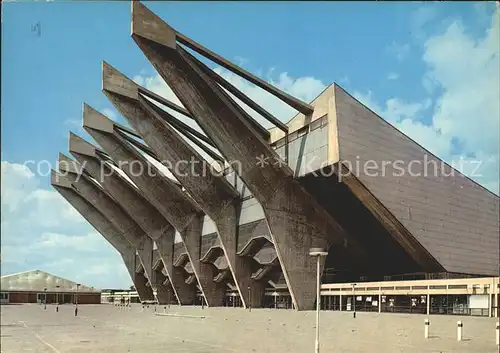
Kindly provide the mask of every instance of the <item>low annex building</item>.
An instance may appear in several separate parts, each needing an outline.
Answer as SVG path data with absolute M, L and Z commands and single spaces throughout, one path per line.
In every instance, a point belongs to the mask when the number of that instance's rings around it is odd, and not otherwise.
M 4 276 L 1 277 L 0 294 L 1 304 L 18 303 L 36 303 L 40 304 L 45 302 L 48 304 L 72 304 L 78 302 L 78 304 L 101 304 L 101 291 L 92 287 L 85 286 L 40 270 L 33 270 Z

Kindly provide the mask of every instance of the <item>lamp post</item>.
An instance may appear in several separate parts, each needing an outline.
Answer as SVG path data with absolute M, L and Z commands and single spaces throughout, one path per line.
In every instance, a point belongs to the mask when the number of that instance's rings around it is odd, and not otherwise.
M 316 292 L 317 296 L 316 297 L 316 330 L 315 349 L 315 353 L 319 353 L 319 330 L 320 298 L 320 289 L 321 271 L 320 273 L 321 257 L 329 254 L 322 248 L 311 248 L 309 254 L 309 255 L 317 258 L 317 288 Z
M 60 286 L 58 285 L 54 287 L 57 289 L 56 296 L 56 312 L 60 311 L 59 310 L 59 290 Z
M 250 313 L 251 311 L 251 286 L 248 286 L 248 307 Z
M 78 293 L 80 284 L 76 284 L 76 289 L 75 306 L 75 316 L 79 315 L 78 314 Z
M 352 284 L 353 292 L 353 318 L 356 318 L 356 303 L 355 292 L 355 288 L 356 284 L 354 283 Z
M 47 288 L 44 288 L 44 310 L 46 310 L 47 295 L 46 290 L 47 292 Z

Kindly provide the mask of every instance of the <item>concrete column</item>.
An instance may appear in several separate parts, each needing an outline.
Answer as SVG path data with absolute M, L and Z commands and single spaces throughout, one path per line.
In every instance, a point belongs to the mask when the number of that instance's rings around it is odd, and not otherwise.
M 426 305 L 426 314 L 429 315 L 430 313 L 430 295 L 428 292 L 427 296 Z
M 134 2 L 132 13 L 132 37 L 187 110 L 193 115 L 199 125 L 213 141 L 226 160 L 240 162 L 241 167 L 236 171 L 263 207 L 293 303 L 297 310 L 313 309 L 315 298 L 315 281 L 316 261 L 308 255 L 310 247 L 316 247 L 329 249 L 333 244 L 350 248 L 353 239 L 347 239 L 347 235 L 340 226 L 305 190 L 293 177 L 293 172 L 252 126 L 244 112 L 217 83 L 210 79 L 190 57 L 188 53 L 176 44 L 176 33 L 172 28 L 138 2 Z M 268 161 L 266 166 L 257 164 L 257 160 Z
M 378 312 L 381 313 L 381 295 L 379 292 L 378 299 Z
M 239 208 L 241 202 L 240 197 L 234 188 L 228 183 L 226 179 L 212 174 L 208 169 L 206 162 L 172 127 L 155 117 L 144 98 L 140 97 L 137 84 L 127 78 L 107 64 L 103 62 L 103 91 L 112 103 L 129 122 L 160 159 L 167 160 L 174 166 L 186 166 L 183 168 L 171 168 L 170 170 L 179 181 L 186 189 L 191 197 L 199 204 L 204 213 L 213 220 L 217 228 L 217 232 L 232 275 L 244 307 L 246 307 L 247 287 L 251 286 L 254 293 L 261 292 L 262 284 L 251 279 L 251 265 L 247 264 L 253 260 L 236 256 L 237 248 L 237 232 Z M 189 160 L 189 166 L 184 165 Z
M 202 233 L 203 213 L 194 201 L 177 185 L 164 175 L 152 164 L 117 133 L 114 129 L 113 122 L 103 115 L 88 106 L 84 106 L 84 126 L 86 130 L 117 163 L 121 163 L 121 168 L 141 190 L 144 196 L 179 232 L 202 293 L 208 306 L 221 306 L 224 300 L 225 288 L 223 284 L 218 284 L 213 281 L 215 275 L 212 267 L 200 262 L 201 237 Z M 181 280 L 184 281 L 184 275 L 181 269 L 173 267 L 171 275 L 174 284 Z M 136 167 L 151 173 L 137 173 Z
M 91 204 L 74 190 L 71 185 L 71 180 L 53 170 L 51 172 L 51 183 L 55 190 L 73 206 L 108 242 L 119 252 L 128 271 L 135 288 L 136 288 L 141 301 L 153 299 L 153 294 L 151 289 L 145 285 L 147 280 L 142 276 L 135 272 L 136 266 L 136 251 L 125 239 L 123 235 L 117 228 L 112 225 L 110 221 Z
M 121 231 L 124 237 L 136 250 L 143 266 L 148 280 L 152 279 L 152 262 L 153 242 L 139 226 L 136 222 L 134 222 L 124 210 L 104 191 L 100 185 L 81 173 L 81 166 L 76 162 L 64 155 L 60 153 L 59 165 L 59 169 L 64 172 L 73 177 L 72 186 L 79 194 L 89 202 L 109 220 L 117 229 Z

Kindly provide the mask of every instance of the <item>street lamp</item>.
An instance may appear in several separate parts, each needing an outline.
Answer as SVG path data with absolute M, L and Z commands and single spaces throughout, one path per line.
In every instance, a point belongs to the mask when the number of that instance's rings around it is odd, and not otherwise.
M 46 295 L 47 288 L 44 288 L 44 310 L 46 310 L 47 294 Z
M 59 310 L 59 290 L 60 286 L 58 285 L 56 285 L 55 288 L 57 289 L 56 296 L 56 312 L 60 311 Z
M 355 292 L 355 288 L 356 284 L 354 283 L 352 284 L 353 292 L 353 318 L 356 318 L 356 303 Z
M 316 292 L 317 296 L 316 301 L 316 332 L 315 349 L 315 353 L 319 353 L 319 325 L 320 303 L 320 285 L 321 275 L 320 271 L 321 257 L 329 254 L 322 248 L 311 248 L 309 254 L 309 255 L 317 258 L 317 288 Z
M 248 286 L 248 307 L 250 313 L 251 311 L 251 286 Z
M 75 306 L 75 316 L 79 315 L 78 314 L 78 292 L 80 284 L 76 284 L 76 289 Z

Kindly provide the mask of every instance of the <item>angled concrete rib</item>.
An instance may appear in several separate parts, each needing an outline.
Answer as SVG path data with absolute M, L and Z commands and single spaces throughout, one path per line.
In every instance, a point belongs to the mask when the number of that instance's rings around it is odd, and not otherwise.
M 264 288 L 262 283 L 252 280 L 252 259 L 237 256 L 237 230 L 239 210 L 241 202 L 238 193 L 225 179 L 211 173 L 202 157 L 189 145 L 185 142 L 173 128 L 159 119 L 156 115 L 151 103 L 139 94 L 139 86 L 112 67 L 108 63 L 103 63 L 103 90 L 107 97 L 143 138 L 146 143 L 159 157 L 166 161 L 170 170 L 201 208 L 215 223 L 221 244 L 228 261 L 230 270 L 244 306 L 246 308 L 248 294 L 247 287 L 252 287 L 251 292 L 256 298 L 260 298 Z M 260 307 L 260 301 L 256 299 L 252 305 Z
M 82 167 L 75 161 L 61 153 L 59 156 L 59 162 L 58 166 L 60 171 L 66 173 L 73 173 L 78 176 L 72 183 L 73 188 L 83 197 L 105 216 L 117 229 L 121 231 L 124 237 L 137 251 L 141 263 L 144 269 L 148 280 L 151 281 L 152 277 L 152 264 L 153 242 L 144 232 L 115 201 L 98 183 L 82 173 Z
M 84 198 L 72 187 L 72 183 L 75 179 L 76 175 L 71 173 L 66 173 L 66 175 L 60 174 L 53 170 L 51 172 L 51 183 L 55 190 L 72 205 L 75 210 L 81 214 L 120 254 L 132 280 L 141 301 L 150 300 L 154 299 L 153 293 L 150 287 L 146 286 L 147 280 L 143 275 L 136 273 L 136 250 L 126 240 L 121 232 L 100 212 L 90 203 Z
M 226 160 L 240 162 L 240 167 L 236 171 L 262 206 L 268 222 L 276 249 L 291 296 L 296 309 L 300 310 L 313 308 L 315 300 L 315 259 L 308 255 L 310 247 L 317 247 L 329 249 L 331 245 L 347 246 L 348 236 L 341 227 L 303 188 L 293 177 L 292 171 L 269 145 L 248 122 L 237 105 L 225 91 L 201 70 L 199 64 L 194 63 L 185 50 L 176 44 L 176 32 L 162 20 L 139 3 L 134 2 L 132 17 L 132 37 L 161 76 L 204 131 L 213 141 Z M 257 163 L 260 159 L 264 163 Z
M 93 178 L 97 180 L 104 189 L 127 213 L 156 244 L 158 249 L 158 253 L 164 263 L 168 275 L 173 286 L 174 293 L 180 303 L 186 305 L 194 304 L 195 298 L 195 287 L 187 285 L 184 281 L 173 281 L 170 270 L 173 260 L 173 245 L 175 233 L 174 229 L 163 216 L 159 213 L 157 209 L 144 198 L 140 191 L 100 158 L 96 152 L 96 147 L 74 134 L 70 132 L 69 149 L 72 154 L 81 165 Z M 153 286 L 163 286 L 163 280 L 160 284 L 152 281 Z M 177 288 L 182 291 L 182 296 L 178 293 Z
M 165 176 L 141 154 L 126 141 L 115 129 L 115 123 L 86 104 L 84 108 L 83 124 L 85 129 L 106 152 L 120 165 L 121 169 L 139 188 L 144 196 L 174 227 L 180 234 L 184 244 L 189 261 L 193 264 L 193 270 L 203 296 L 209 306 L 219 306 L 223 304 L 225 288 L 213 282 L 213 270 L 206 264 L 200 263 L 200 246 L 202 230 L 203 214 L 197 205 L 175 183 Z M 173 266 L 169 262 L 173 281 L 177 282 L 184 277 L 183 270 Z

